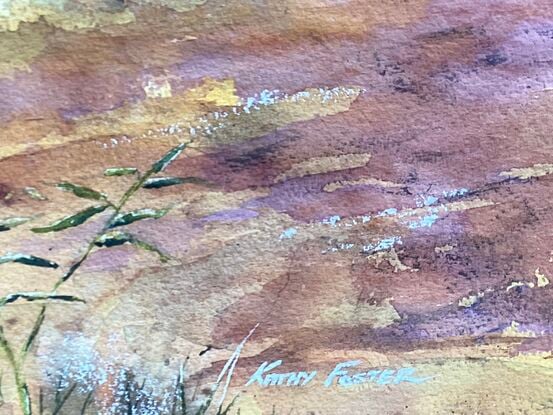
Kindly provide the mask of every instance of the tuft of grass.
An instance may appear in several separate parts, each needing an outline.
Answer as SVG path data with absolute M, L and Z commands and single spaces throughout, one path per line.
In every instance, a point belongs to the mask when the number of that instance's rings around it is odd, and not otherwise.
M 152 190 L 177 185 L 189 184 L 212 186 L 208 181 L 194 177 L 154 177 L 166 169 L 185 149 L 187 144 L 180 144 L 170 150 L 158 160 L 143 175 L 136 167 L 117 167 L 105 170 L 104 175 L 109 177 L 130 176 L 135 179 L 117 202 L 112 202 L 105 193 L 77 184 L 66 182 L 58 183 L 58 188 L 79 198 L 95 201 L 100 203 L 60 219 L 48 225 L 30 228 L 32 232 L 39 234 L 61 232 L 81 225 L 105 211 L 111 211 L 99 232 L 94 235 L 81 254 L 60 277 L 49 292 L 22 291 L 0 297 L 0 309 L 20 301 L 41 303 L 40 311 L 20 351 L 16 352 L 0 325 L 0 349 L 4 353 L 13 376 L 21 411 L 25 415 L 32 415 L 35 408 L 25 379 L 24 364 L 45 320 L 48 305 L 53 301 L 65 303 L 86 302 L 79 297 L 58 293 L 58 289 L 75 274 L 88 259 L 94 249 L 107 249 L 127 243 L 139 248 L 156 253 L 162 262 L 171 259 L 155 246 L 139 239 L 125 231 L 113 230 L 113 228 L 124 229 L 129 224 L 147 219 L 159 219 L 168 213 L 170 209 L 158 209 L 144 208 L 132 211 L 125 211 L 126 204 L 139 190 L 146 189 Z M 241 349 L 257 327 L 257 324 L 238 346 L 223 368 L 217 379 L 202 402 L 191 402 L 187 391 L 185 371 L 186 361 L 180 366 L 173 389 L 169 391 L 172 415 L 206 415 L 211 408 L 221 383 L 223 387 L 216 411 L 216 415 L 228 415 L 236 402 L 237 396 L 227 406 L 223 405 Z M 38 415 L 56 415 L 77 413 L 75 408 L 79 408 L 81 415 L 94 412 L 94 390 L 84 389 L 89 392 L 83 397 L 83 388 L 79 389 L 76 382 L 63 387 L 59 378 L 52 396 L 45 395 L 41 387 L 38 392 Z M 131 372 L 125 371 L 123 382 L 115 394 L 120 412 L 112 415 L 126 415 L 153 414 L 146 407 L 154 405 L 157 398 L 146 392 L 144 380 L 140 385 Z M 9 253 L 0 257 L 0 264 L 15 263 L 27 266 L 55 269 L 60 265 L 47 259 L 23 253 Z M 27 221 L 27 217 L 0 221 L 0 231 L 4 232 Z M 0 375 L 0 407 L 3 402 L 1 393 L 2 379 Z M 52 408 L 47 411 L 48 402 Z
M 187 392 L 186 371 L 185 372 L 189 357 L 180 365 L 175 381 L 169 390 L 164 391 L 156 397 L 145 388 L 147 375 L 140 382 L 131 370 L 122 370 L 115 385 L 110 385 L 114 392 L 112 398 L 116 398 L 112 405 L 112 415 L 138 415 L 159 413 L 159 415 L 204 415 L 213 408 L 212 404 L 222 382 L 226 378 L 215 415 L 228 415 L 237 402 L 238 395 L 234 397 L 228 405 L 223 405 L 233 375 L 233 371 L 238 361 L 242 349 L 259 325 L 256 325 L 235 349 L 219 374 L 216 381 L 211 385 L 209 393 L 199 402 L 189 398 L 190 394 Z M 52 404 L 53 408 L 51 415 L 60 415 L 62 410 L 73 395 L 77 400 L 83 398 L 74 394 L 75 389 L 79 390 L 76 383 L 68 384 L 66 388 L 61 388 L 63 382 L 60 376 L 57 382 Z M 94 399 L 94 390 L 91 390 L 85 397 L 83 402 L 71 402 L 68 406 L 72 408 L 81 407 L 80 414 L 85 415 L 93 403 Z M 43 414 L 43 395 L 41 389 L 40 396 L 40 414 Z M 83 385 L 84 389 L 91 385 Z
M 91 240 L 81 256 L 72 263 L 69 268 L 57 281 L 49 292 L 17 292 L 0 297 L 0 308 L 22 300 L 29 302 L 39 301 L 43 303 L 40 311 L 20 353 L 16 353 L 0 325 L 0 348 L 8 362 L 16 388 L 20 408 L 23 415 L 32 415 L 33 405 L 27 384 L 25 380 L 24 364 L 45 319 L 47 306 L 50 301 L 74 302 L 85 302 L 76 296 L 58 294 L 58 289 L 76 273 L 94 249 L 102 249 L 128 242 L 139 248 L 157 253 L 162 261 L 168 260 L 161 250 L 154 246 L 138 239 L 129 234 L 121 232 L 119 239 L 110 240 L 106 234 L 114 227 L 124 227 L 139 220 L 160 218 L 167 213 L 168 209 L 159 210 L 146 208 L 130 212 L 124 210 L 127 203 L 137 192 L 144 188 L 160 188 L 185 183 L 185 181 L 165 178 L 154 178 L 156 174 L 163 172 L 186 149 L 186 144 L 180 144 L 166 153 L 142 175 L 137 168 L 131 167 L 107 169 L 103 174 L 114 177 L 125 175 L 135 175 L 135 181 L 125 192 L 116 204 L 104 193 L 78 184 L 63 182 L 57 185 L 58 189 L 65 191 L 76 197 L 101 202 L 101 203 L 64 217 L 48 225 L 30 228 L 32 232 L 40 234 L 63 231 L 81 225 L 107 210 L 111 210 L 111 214 L 106 220 L 102 228 Z M 28 266 L 57 269 L 59 264 L 47 259 L 23 253 L 9 253 L 0 257 L 0 264 L 15 263 Z M 27 218 L 13 218 L 0 221 L 0 231 L 4 232 L 27 221 Z M 62 396 L 56 395 L 56 404 L 53 410 L 54 415 L 58 414 L 75 389 L 71 389 L 67 394 Z M 41 413 L 44 398 L 39 391 L 39 409 Z M 84 412 L 88 404 L 82 406 Z

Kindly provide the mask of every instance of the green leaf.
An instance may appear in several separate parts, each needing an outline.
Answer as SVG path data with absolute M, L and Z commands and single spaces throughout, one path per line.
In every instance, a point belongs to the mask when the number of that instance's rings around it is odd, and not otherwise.
M 8 304 L 13 303 L 19 300 L 25 300 L 30 302 L 44 300 L 50 300 L 68 302 L 80 302 L 85 303 L 85 301 L 78 297 L 70 295 L 64 295 L 41 292 L 21 292 L 17 293 L 14 293 L 4 297 L 0 298 L 0 307 Z
M 114 168 L 109 168 L 104 171 L 104 175 L 107 176 L 120 176 L 136 174 L 138 171 L 138 169 L 133 167 L 118 167 Z
M 115 230 L 102 235 L 95 240 L 95 245 L 99 247 L 110 247 L 122 245 L 126 243 L 132 244 L 139 248 L 143 249 L 150 252 L 153 252 L 159 255 L 161 261 L 164 262 L 168 261 L 170 257 L 166 255 L 153 245 L 143 241 L 130 234 L 123 232 Z
M 110 247 L 122 245 L 126 243 L 130 243 L 133 238 L 132 235 L 123 232 L 117 231 L 111 231 L 100 236 L 95 240 L 94 244 L 99 247 Z
M 155 189 L 174 185 L 183 184 L 192 184 L 207 185 L 211 185 L 212 183 L 204 179 L 199 178 L 195 177 L 183 177 L 185 178 L 177 177 L 161 177 L 159 178 L 153 178 L 149 179 L 144 183 L 143 187 L 147 189 Z
M 57 188 L 65 191 L 73 193 L 75 196 L 91 200 L 106 200 L 107 196 L 104 194 L 87 187 L 73 184 L 68 182 L 64 182 L 57 184 Z
M 114 227 L 127 225 L 140 220 L 147 219 L 157 219 L 163 217 L 168 211 L 168 209 L 152 209 L 146 208 L 133 211 L 127 213 L 119 214 L 115 217 L 109 227 L 112 228 Z
M 10 217 L 12 218 L 0 219 L 0 232 L 9 230 L 15 227 L 25 223 L 32 219 L 29 217 Z
M 31 255 L 29 255 L 18 253 L 9 253 L 1 257 L 0 258 L 0 264 L 12 262 L 31 266 L 51 268 L 58 268 L 58 264 L 52 261 L 42 258 Z
M 158 173 L 162 171 L 173 161 L 179 156 L 186 147 L 186 143 L 181 143 L 166 153 L 162 158 L 152 165 L 151 170 L 152 173 Z
M 140 248 L 147 251 L 153 252 L 159 255 L 159 257 L 160 261 L 165 262 L 166 262 L 171 259 L 170 257 L 164 254 L 157 248 L 155 246 L 140 240 L 136 239 L 134 239 L 131 243 Z
M 33 228 L 31 230 L 36 233 L 40 233 L 55 232 L 80 225 L 93 216 L 104 211 L 109 205 L 100 205 L 98 206 L 92 206 L 86 209 L 75 214 L 61 219 L 55 222 L 48 226 L 43 227 Z

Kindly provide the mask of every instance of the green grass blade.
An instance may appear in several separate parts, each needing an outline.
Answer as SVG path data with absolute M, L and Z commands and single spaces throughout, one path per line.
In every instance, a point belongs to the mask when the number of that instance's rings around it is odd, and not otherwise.
M 140 248 L 147 251 L 155 253 L 158 255 L 161 262 L 165 262 L 170 261 L 171 257 L 165 254 L 160 250 L 153 245 L 145 242 L 141 240 L 134 238 L 131 243 Z
M 159 177 L 155 178 L 151 178 L 145 181 L 143 188 L 148 189 L 156 189 L 164 187 L 182 184 L 194 184 L 208 186 L 212 186 L 212 183 L 204 179 L 196 177 Z
M 60 376 L 59 375 L 58 380 L 56 386 L 55 392 L 54 401 L 55 406 L 58 406 L 61 400 L 62 396 L 62 387 L 61 389 L 62 381 L 62 377 Z
M 128 233 L 115 230 L 102 235 L 95 240 L 95 245 L 99 247 L 106 247 L 106 248 L 123 245 L 123 244 L 128 243 L 133 245 L 141 249 L 158 254 L 162 262 L 165 262 L 171 259 L 170 257 L 166 255 L 159 249 L 153 245 L 149 243 L 143 241 Z
M 102 193 L 85 186 L 78 185 L 68 182 L 62 182 L 57 184 L 57 188 L 64 191 L 73 193 L 75 196 L 86 199 L 93 200 L 106 200 L 107 196 Z
M 186 365 L 189 359 L 189 356 L 181 366 L 179 370 L 179 379 L 180 381 L 178 387 L 178 392 L 181 403 L 181 415 L 186 415 L 187 413 L 186 395 L 185 390 L 185 371 Z
M 32 228 L 31 230 L 36 233 L 42 233 L 55 232 L 67 229 L 67 228 L 79 226 L 95 215 L 102 212 L 110 206 L 108 205 L 99 205 L 97 206 L 92 206 L 77 213 L 63 218 L 55 222 L 50 225 L 44 227 Z
M 28 387 L 26 383 L 22 383 L 22 384 L 18 386 L 18 392 L 20 395 L 20 399 L 24 415 L 32 415 L 32 408 L 31 399 Z
M 75 296 L 69 295 L 64 295 L 54 294 L 42 292 L 20 292 L 18 293 L 14 293 L 4 297 L 0 298 L 0 307 L 21 300 L 25 300 L 30 302 L 44 300 L 49 300 L 67 302 L 78 302 L 85 303 L 85 300 Z
M 39 415 L 43 415 L 44 413 L 44 396 L 43 389 L 41 388 L 39 388 Z
M 152 165 L 150 171 L 154 173 L 158 173 L 166 169 L 182 152 L 185 149 L 186 145 L 185 143 L 182 143 L 168 151 L 163 157 Z
M 138 169 L 133 167 L 116 167 L 114 168 L 109 168 L 105 170 L 104 171 L 104 175 L 107 176 L 120 176 L 136 174 L 138 171 Z
M 86 397 L 82 407 L 81 410 L 80 415 L 85 415 L 86 411 L 88 407 L 92 401 L 93 393 L 94 392 L 93 390 L 89 392 Z
M 0 375 L 0 406 L 5 403 L 2 387 L 3 383 L 3 372 L 1 372 Z
M 220 406 L 218 411 L 218 415 L 228 415 L 230 410 L 231 410 L 235 403 L 238 397 L 238 395 L 233 398 L 233 399 L 229 404 L 223 411 L 222 406 Z
M 154 189 L 171 186 L 180 184 L 184 183 L 184 178 L 176 177 L 159 177 L 157 178 L 151 178 L 145 181 L 143 188 L 150 189 Z
M 94 244 L 98 247 L 107 247 L 107 248 L 115 246 L 119 246 L 124 244 L 129 243 L 133 240 L 133 236 L 127 233 L 115 230 L 101 235 L 95 239 Z
M 69 389 L 62 397 L 63 398 L 59 399 L 52 413 L 52 415 L 57 415 L 59 412 L 63 407 L 77 386 L 75 382 Z
M 59 265 L 52 261 L 39 257 L 18 253 L 8 253 L 0 258 L 0 264 L 12 262 L 32 266 L 50 268 L 56 269 Z
M 0 219 L 0 232 L 5 231 L 11 230 L 11 229 L 27 222 L 32 219 L 29 217 L 12 217 L 10 218 Z
M 42 305 L 39 315 L 36 320 L 32 330 L 28 337 L 22 350 L 22 356 L 21 360 L 23 361 L 25 356 L 31 348 L 36 337 L 44 321 L 45 317 L 46 307 Z
M 169 210 L 167 209 L 155 209 L 145 208 L 117 215 L 113 220 L 110 226 L 110 228 L 127 225 L 144 219 L 158 219 L 164 216 Z

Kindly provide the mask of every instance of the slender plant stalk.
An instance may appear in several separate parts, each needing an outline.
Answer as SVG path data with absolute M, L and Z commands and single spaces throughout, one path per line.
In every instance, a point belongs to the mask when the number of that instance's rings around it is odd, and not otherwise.
M 21 362 L 18 362 L 13 351 L 6 338 L 2 327 L 0 325 L 0 345 L 6 356 L 13 373 L 18 397 L 22 411 L 26 415 L 32 415 L 31 401 L 27 385 L 21 370 Z
M 93 390 L 91 390 L 87 395 L 82 407 L 80 415 L 85 415 L 87 409 L 89 405 L 92 400 L 93 394 Z
M 77 386 L 75 382 L 66 393 L 61 397 L 57 403 L 52 415 L 57 415 L 65 403 L 66 401 L 73 392 Z
M 41 388 L 39 388 L 39 415 L 43 415 L 44 413 L 44 396 L 43 389 Z
M 105 202 L 113 211 L 112 215 L 108 218 L 101 229 L 88 244 L 83 254 L 71 265 L 69 269 L 54 285 L 50 293 L 51 295 L 55 295 L 57 291 L 66 281 L 70 279 L 89 257 L 92 251 L 95 247 L 96 240 L 107 232 L 114 223 L 119 214 L 126 204 L 144 185 L 152 176 L 164 170 L 174 159 L 178 157 L 188 144 L 183 143 L 175 147 L 166 154 L 164 158 L 155 163 L 144 175 L 139 176 L 137 180 L 131 185 L 116 204 L 106 200 Z M 32 415 L 32 408 L 30 396 L 22 369 L 26 358 L 45 318 L 47 304 L 44 304 L 41 309 L 34 323 L 33 328 L 27 339 L 19 358 L 16 357 L 3 331 L 0 326 L 0 347 L 6 355 L 14 376 L 19 403 L 24 415 Z M 63 400 L 62 405 L 68 397 L 68 393 Z M 55 413 L 62 407 L 57 406 Z M 87 407 L 83 407 L 83 412 L 86 408 Z

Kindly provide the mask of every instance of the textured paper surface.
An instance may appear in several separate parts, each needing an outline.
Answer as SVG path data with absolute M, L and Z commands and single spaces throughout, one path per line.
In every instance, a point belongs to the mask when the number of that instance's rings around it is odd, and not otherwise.
M 231 414 L 553 414 L 551 379 L 553 258 L 551 202 L 553 195 L 553 9 L 548 1 L 242 0 L 0 0 L 0 263 L 1 327 L 2 414 L 40 413 L 41 394 L 45 414 L 103 414 L 196 414 L 214 396 L 206 413 L 217 413 L 219 402 Z M 153 173 L 150 188 L 138 188 L 120 210 L 119 225 L 108 230 L 116 204 L 155 162 L 181 143 L 186 148 Z M 50 232 L 43 228 L 92 206 L 105 206 L 81 224 Z M 20 364 L 18 360 L 38 320 L 40 327 Z M 55 284 L 81 260 L 74 273 L 54 291 Z M 181 383 L 185 392 L 186 412 L 182 412 Z M 121 166 L 139 171 L 107 171 Z

